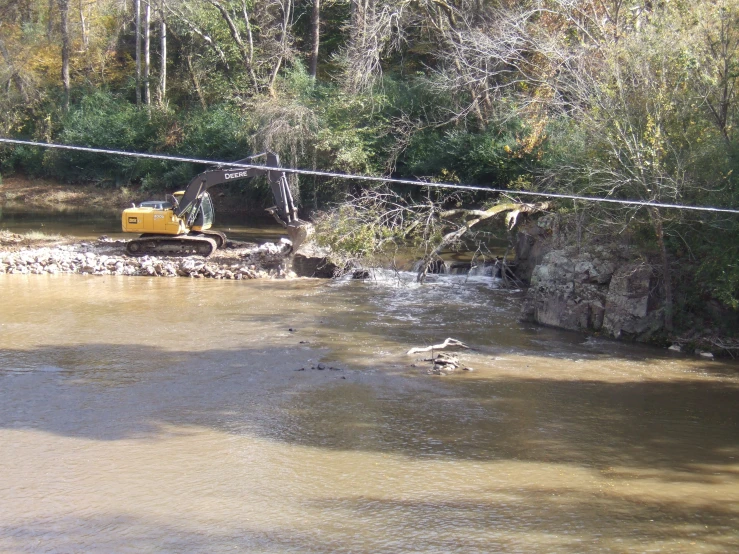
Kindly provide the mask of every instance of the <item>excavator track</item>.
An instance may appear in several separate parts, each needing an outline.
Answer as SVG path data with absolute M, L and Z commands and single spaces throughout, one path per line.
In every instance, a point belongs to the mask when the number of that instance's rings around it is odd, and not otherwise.
M 199 231 L 191 231 L 187 236 L 200 236 L 207 237 L 213 239 L 216 243 L 217 248 L 222 248 L 226 244 L 227 238 L 225 234 L 219 231 L 211 230 L 203 230 Z
M 216 240 L 207 236 L 178 235 L 180 236 L 149 234 L 129 241 L 126 246 L 126 252 L 132 256 L 154 255 L 161 256 L 187 256 L 196 255 L 208 257 L 215 252 L 218 247 Z

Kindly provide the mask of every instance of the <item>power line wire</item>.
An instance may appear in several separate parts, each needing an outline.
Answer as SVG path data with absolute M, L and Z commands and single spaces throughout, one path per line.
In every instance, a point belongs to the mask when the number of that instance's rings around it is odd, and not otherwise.
M 710 206 L 696 206 L 645 201 L 584 196 L 556 193 L 501 189 L 478 186 L 428 182 L 415 180 L 389 178 L 364 175 L 353 175 L 340 173 L 280 167 L 276 169 L 285 173 L 302 175 L 359 180 L 435 188 L 444 188 L 469 191 L 500 193 L 511 195 L 530 196 L 608 203 L 643 207 L 664 208 L 721 213 L 739 214 L 739 209 L 708 207 Z M 267 166 L 240 162 L 217 161 L 194 158 L 106 149 L 29 141 L 14 139 L 0 138 L 0 143 L 68 150 L 93 153 L 172 161 L 248 169 L 274 169 Z

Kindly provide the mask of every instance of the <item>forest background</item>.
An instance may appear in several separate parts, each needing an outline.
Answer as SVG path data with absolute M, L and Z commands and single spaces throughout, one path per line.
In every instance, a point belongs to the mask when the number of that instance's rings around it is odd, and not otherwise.
M 739 76 L 739 0 L 150 0 L 0 0 L 0 134 L 7 137 L 231 161 L 272 148 L 286 166 L 470 184 L 517 190 L 543 191 L 672 203 L 739 208 L 736 87 Z M 662 261 L 662 288 L 668 292 L 678 326 L 695 325 L 704 305 L 718 303 L 733 316 L 723 323 L 736 329 L 739 300 L 739 217 L 734 215 L 560 202 L 558 206 L 578 240 L 617 236 Z M 97 183 L 102 187 L 138 185 L 150 190 L 180 187 L 202 168 L 157 161 L 15 147 L 0 149 L 0 172 Z M 293 182 L 303 210 L 316 210 L 351 194 L 357 207 L 367 186 L 342 179 L 304 179 Z M 485 208 L 490 196 L 456 197 L 454 203 Z M 269 204 L 266 186 L 249 190 L 255 201 Z M 395 190 L 402 197 L 422 194 Z

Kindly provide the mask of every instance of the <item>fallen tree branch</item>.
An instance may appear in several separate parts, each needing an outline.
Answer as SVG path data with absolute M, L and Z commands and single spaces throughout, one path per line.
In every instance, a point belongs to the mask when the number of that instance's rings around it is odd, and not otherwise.
M 550 203 L 544 202 L 529 204 L 510 202 L 495 205 L 486 210 L 475 210 L 455 209 L 441 212 L 441 217 L 449 217 L 455 215 L 471 215 L 476 218 L 467 221 L 457 229 L 444 235 L 437 247 L 427 254 L 418 270 L 417 281 L 423 283 L 432 264 L 446 247 L 458 240 L 474 226 L 501 213 L 508 211 L 509 215 L 506 219 L 506 225 L 510 231 L 515 224 L 519 213 L 533 213 L 549 209 Z
M 422 352 L 426 352 L 435 350 L 444 349 L 448 347 L 457 347 L 465 349 L 471 348 L 458 340 L 450 338 L 447 338 L 443 343 L 426 347 L 419 347 L 411 348 L 407 353 L 407 355 L 411 355 Z

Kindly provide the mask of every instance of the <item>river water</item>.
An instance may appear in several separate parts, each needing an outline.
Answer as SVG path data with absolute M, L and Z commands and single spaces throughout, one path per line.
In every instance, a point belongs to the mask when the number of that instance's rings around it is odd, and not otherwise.
M 487 278 L 438 277 L 426 287 L 400 286 L 392 274 L 370 282 L 284 281 L 228 281 L 125 277 L 0 275 L 0 552 L 60 553 L 393 552 L 728 552 L 739 551 L 739 373 L 736 363 L 703 360 L 519 323 L 519 294 L 499 289 Z M 459 353 L 464 364 L 476 370 L 445 377 L 426 375 L 423 355 L 405 356 L 408 348 L 440 342 L 448 336 L 462 340 L 475 349 Z

